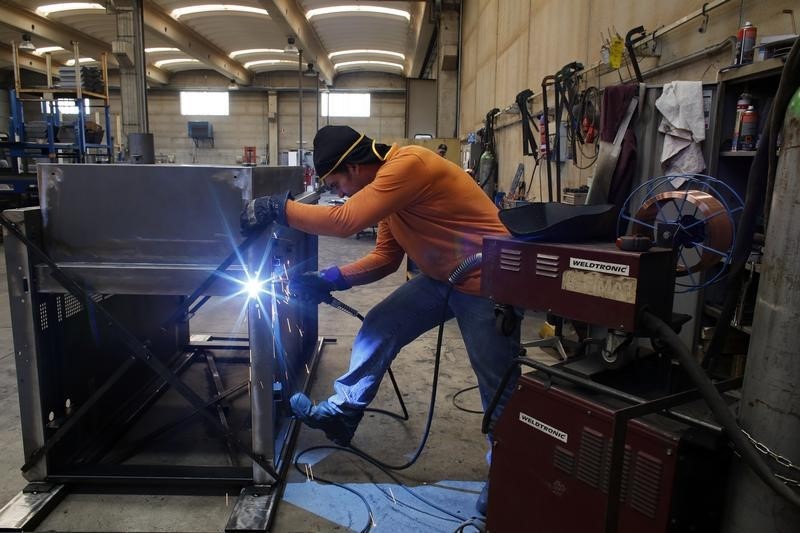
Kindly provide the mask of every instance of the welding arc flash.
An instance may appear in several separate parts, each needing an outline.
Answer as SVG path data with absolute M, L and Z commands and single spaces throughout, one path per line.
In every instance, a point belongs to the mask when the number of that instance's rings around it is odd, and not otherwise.
M 249 298 L 257 298 L 260 292 L 263 292 L 264 288 L 263 287 L 265 281 L 257 279 L 250 279 L 245 282 L 245 290 Z

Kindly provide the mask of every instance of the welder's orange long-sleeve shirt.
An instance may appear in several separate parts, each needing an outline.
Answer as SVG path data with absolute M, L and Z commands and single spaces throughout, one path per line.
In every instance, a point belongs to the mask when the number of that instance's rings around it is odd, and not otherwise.
M 365 284 L 379 279 L 397 270 L 405 253 L 415 262 L 423 273 L 443 282 L 460 262 L 473 253 L 481 251 L 483 236 L 509 234 L 498 218 L 498 209 L 475 182 L 459 166 L 423 147 L 393 145 L 372 182 L 339 206 L 310 205 L 289 201 L 286 206 L 286 216 L 289 226 L 309 233 L 345 237 L 376 224 L 378 228 L 375 248 L 366 256 L 352 263 L 339 267 L 343 275 L 352 285 Z M 458 290 L 470 294 L 480 294 L 480 268 L 468 273 L 457 286 Z

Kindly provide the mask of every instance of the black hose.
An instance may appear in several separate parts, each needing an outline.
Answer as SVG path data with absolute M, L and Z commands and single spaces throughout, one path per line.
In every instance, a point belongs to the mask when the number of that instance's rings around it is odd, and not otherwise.
M 457 284 L 465 274 L 480 265 L 482 254 L 478 252 L 467 257 L 454 269 L 448 278 L 448 285 L 443 304 L 442 315 L 437 334 L 437 345 L 434 363 L 434 370 L 428 414 L 422 438 L 416 450 L 409 461 L 399 465 L 390 465 L 371 456 L 365 452 L 351 445 L 343 450 L 353 453 L 373 464 L 383 469 L 390 470 L 403 470 L 412 466 L 417 460 L 421 454 L 429 437 L 435 408 L 435 401 L 438 388 L 439 371 L 442 351 L 444 325 L 447 320 L 447 314 L 449 307 L 449 298 L 455 284 Z M 336 300 L 341 305 L 335 307 L 355 316 L 363 318 L 358 312 Z M 407 418 L 407 413 L 394 378 L 390 375 L 397 394 Z M 309 451 L 308 449 L 301 452 L 295 458 L 295 465 L 298 469 L 297 463 L 300 456 Z M 398 416 L 379 410 L 375 410 L 396 417 Z
M 360 455 L 374 464 L 386 469 L 393 470 L 403 470 L 412 466 L 417 460 L 421 454 L 426 444 L 429 437 L 431 427 L 435 408 L 435 401 L 438 388 L 439 368 L 440 366 L 443 337 L 443 331 L 447 316 L 447 312 L 449 308 L 449 298 L 453 285 L 449 283 L 445 297 L 442 316 L 438 330 L 436 352 L 434 362 L 434 369 L 429 408 L 423 435 L 417 448 L 411 458 L 405 463 L 398 465 L 391 465 L 374 458 L 365 452 L 351 445 L 350 447 Z
M 800 40 L 797 40 L 791 50 L 783 69 L 777 92 L 758 142 L 756 154 L 751 165 L 747 180 L 745 202 L 733 251 L 733 261 L 729 268 L 728 278 L 730 287 L 737 287 L 741 281 L 751 249 L 756 219 L 761 209 L 768 222 L 770 205 L 764 200 L 771 198 L 776 168 L 777 133 L 782 125 L 789 100 L 800 85 Z M 739 297 L 739 290 L 728 290 L 726 295 L 714 333 L 702 362 L 703 369 L 713 368 L 713 361 L 719 354 L 724 340 L 727 336 Z
M 686 373 L 696 387 L 739 454 L 745 462 L 760 479 L 772 490 L 787 501 L 795 506 L 800 508 L 800 496 L 776 478 L 773 472 L 743 433 L 730 409 L 702 368 L 683 343 L 680 338 L 668 324 L 652 313 L 645 311 L 642 315 L 642 323 L 645 329 L 653 336 L 660 339 L 668 348 L 671 354 L 675 356 Z
M 731 288 L 739 286 L 750 254 L 756 218 L 763 207 L 766 195 L 766 181 L 769 144 L 766 140 L 766 135 L 761 134 L 757 150 L 749 171 L 744 205 L 732 253 L 733 260 L 729 267 L 727 282 Z M 713 368 L 713 363 L 720 352 L 724 341 L 727 337 L 736 306 L 739 300 L 739 290 L 727 290 L 714 333 L 704 356 L 702 363 L 703 368 Z M 767 123 L 773 118 L 774 108 L 769 111 Z
M 448 277 L 448 283 L 452 286 L 456 285 L 466 273 L 480 265 L 482 258 L 482 254 L 480 251 L 469 256 L 460 262 Z

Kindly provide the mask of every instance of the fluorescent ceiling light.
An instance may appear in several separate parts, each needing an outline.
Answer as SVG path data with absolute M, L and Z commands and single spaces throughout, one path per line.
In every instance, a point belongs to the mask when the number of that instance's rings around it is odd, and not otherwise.
M 38 56 L 41 56 L 47 53 L 57 52 L 62 51 L 66 51 L 63 47 L 57 46 L 50 46 L 48 47 L 43 47 L 39 48 L 34 52 L 33 53 Z
M 199 63 L 199 60 L 191 58 L 176 58 L 174 59 L 168 59 L 157 61 L 154 64 L 155 67 L 160 68 L 164 66 L 182 63 Z
M 86 57 L 81 57 L 78 61 L 80 65 L 81 64 L 93 62 L 96 62 L 96 60 L 92 58 Z M 74 66 L 75 64 L 75 60 L 73 59 L 68 59 L 65 63 L 66 66 Z
M 106 8 L 102 5 L 97 3 L 81 2 L 69 2 L 67 3 L 63 3 L 44 5 L 36 8 L 36 13 L 41 16 L 46 17 L 50 14 L 66 11 L 81 10 L 105 10 Z
M 229 57 L 233 59 L 239 56 L 246 55 L 261 53 L 284 53 L 283 49 L 259 48 L 261 49 L 246 49 L 234 51 L 229 54 Z
M 399 59 L 403 60 L 405 59 L 405 55 L 401 53 L 390 51 L 384 50 L 362 49 L 353 49 L 351 50 L 346 50 L 334 52 L 329 54 L 329 58 L 333 59 L 332 58 L 344 55 L 361 54 L 387 55 L 399 58 Z
M 151 48 L 145 48 L 145 52 L 148 53 L 173 52 L 179 52 L 180 50 L 179 48 L 169 47 L 153 47 Z
M 391 62 L 379 61 L 363 60 L 365 61 L 350 61 L 338 63 L 334 64 L 334 68 L 337 69 L 348 66 L 364 66 L 369 65 L 380 66 L 384 66 L 401 69 L 405 68 L 400 64 Z
M 322 15 L 346 13 L 364 13 L 379 14 L 402 17 L 409 21 L 411 17 L 409 12 L 403 10 L 378 6 L 362 5 L 342 5 L 338 6 L 332 6 L 308 10 L 306 16 L 309 20 L 313 17 Z
M 296 61 L 289 60 L 275 59 L 269 59 L 265 60 L 260 60 L 244 63 L 244 67 L 249 69 L 254 66 L 266 65 L 289 64 L 296 65 Z
M 240 12 L 258 14 L 269 16 L 266 9 L 240 5 L 224 4 L 206 4 L 204 5 L 197 5 L 184 7 L 175 9 L 171 12 L 171 16 L 178 20 L 181 16 L 193 14 L 224 11 L 233 12 Z

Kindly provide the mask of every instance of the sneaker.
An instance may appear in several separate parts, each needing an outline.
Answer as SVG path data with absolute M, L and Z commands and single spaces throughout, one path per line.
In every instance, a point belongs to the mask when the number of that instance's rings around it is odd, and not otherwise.
M 335 406 L 327 401 L 323 401 L 314 406 L 309 398 L 300 392 L 291 397 L 290 404 L 295 417 L 311 428 L 323 430 L 328 438 L 339 446 L 349 446 L 350 442 L 363 415 L 363 410 Z
M 489 489 L 489 485 L 488 480 L 484 485 L 477 499 L 475 507 L 477 512 L 481 515 L 485 517 L 487 514 L 488 509 Z

